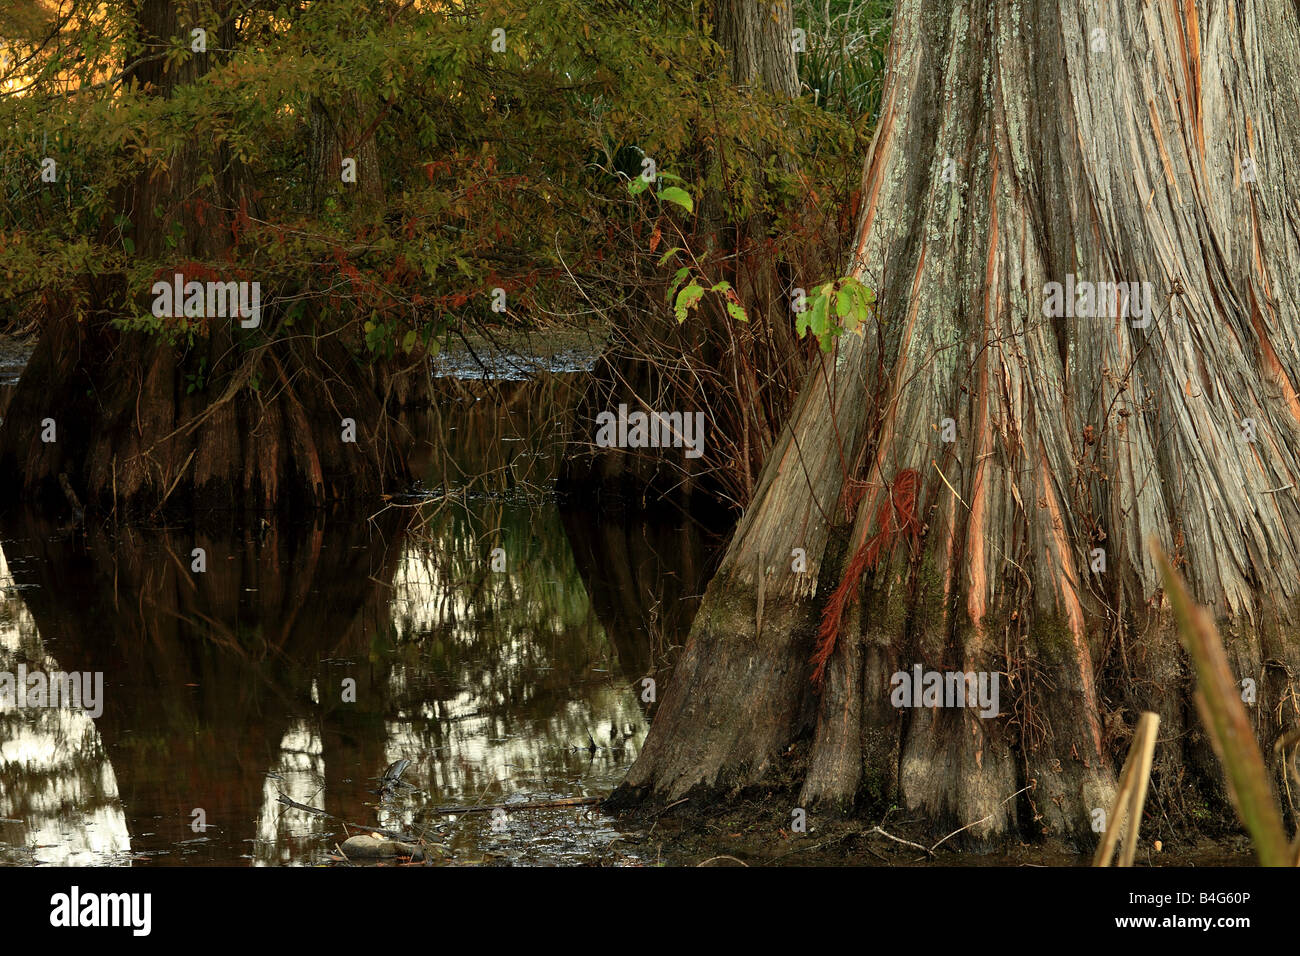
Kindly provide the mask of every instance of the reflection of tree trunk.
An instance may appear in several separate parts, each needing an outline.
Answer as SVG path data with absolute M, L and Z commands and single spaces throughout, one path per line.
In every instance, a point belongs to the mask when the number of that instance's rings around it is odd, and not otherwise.
M 540 489 L 553 485 L 558 464 L 557 443 L 562 422 L 571 414 L 580 390 L 571 375 L 548 375 L 521 381 L 439 378 L 433 383 L 434 404 L 413 420 L 412 432 L 430 438 L 417 443 L 413 452 L 423 463 L 418 471 L 413 464 L 413 472 L 433 484 L 466 487 L 482 484 L 501 489 L 524 485 Z
M 406 515 L 389 511 L 374 530 L 363 520 L 342 520 L 296 532 L 272 530 L 263 542 L 134 530 L 115 539 L 90 526 L 85 546 L 55 539 L 54 527 L 26 513 L 5 519 L 6 553 L 13 576 L 42 640 L 63 671 L 104 673 L 104 709 L 96 724 L 130 820 L 159 814 L 179 826 L 189 824 L 191 809 L 204 808 L 208 824 L 222 828 L 232 846 L 253 837 L 267 771 L 277 764 L 281 741 L 294 715 L 311 713 L 311 674 L 299 662 L 340 657 L 367 658 L 376 629 L 387 626 L 387 589 L 397 567 Z M 207 572 L 191 572 L 191 548 L 206 549 Z M 338 700 L 337 686 L 320 688 L 323 705 L 329 692 Z M 344 774 L 356 776 L 363 768 L 347 767 Z
M 1300 25 L 1290 5 L 1240 5 L 1227 14 L 1193 6 L 1103 13 L 1095 23 L 1083 4 L 1025 6 L 1011 0 L 907 0 L 898 7 L 881 124 L 867 159 L 858 273 L 879 291 L 879 320 L 863 339 L 850 334 L 811 376 L 692 628 L 691 643 L 620 799 L 758 783 L 789 744 L 801 744 L 804 803 L 849 803 L 868 794 L 901 801 L 938 826 L 984 820 L 972 833 L 987 838 L 1014 828 L 1089 841 L 1092 808 L 1109 807 L 1125 724 L 1146 708 L 1163 717 L 1155 784 L 1173 809 L 1192 787 L 1218 792 L 1202 737 L 1188 721 L 1187 678 L 1146 542 L 1153 536 L 1177 553 L 1199 596 L 1226 622 L 1235 673 L 1258 681 L 1257 729 L 1266 747 L 1300 716 L 1290 675 L 1300 670 L 1292 607 L 1300 587 L 1300 435 L 1298 298 L 1285 279 L 1300 249 L 1289 211 L 1300 199 L 1300 179 L 1287 176 L 1286 148 L 1300 138 L 1294 91 L 1262 80 L 1300 67 Z M 893 709 L 889 675 L 918 663 L 928 670 L 1001 672 L 1001 718 L 981 720 L 969 709 Z M 1149 328 L 1122 317 L 1043 319 L 1047 282 L 1153 282 Z M 810 681 L 810 660 L 834 590 L 849 602 L 834 642 L 820 699 Z M 793 573 L 791 549 L 806 549 L 808 573 Z M 1032 782 L 1037 788 L 1021 803 L 1004 798 Z
M 14 490 L 62 502 L 58 478 L 64 472 L 87 505 L 153 507 L 166 498 L 173 507 L 269 507 L 285 501 L 319 505 L 330 499 L 377 493 L 386 481 L 405 478 L 402 441 L 391 435 L 368 373 L 336 337 L 276 337 L 277 307 L 265 301 L 259 328 L 241 329 L 234 317 L 201 319 L 192 345 L 182 352 L 154 336 L 112 328 L 124 308 L 148 312 L 152 302 L 122 303 L 121 279 L 91 281 L 87 313 L 81 321 L 68 300 L 51 304 L 39 344 L 25 370 L 0 429 L 0 480 Z M 191 139 L 178 148 L 161 174 L 145 169 L 114 198 L 115 210 L 128 218 L 137 255 L 176 262 L 161 278 L 180 272 L 187 280 L 260 281 L 258 275 L 218 267 L 235 236 L 257 211 L 246 172 L 226 148 Z M 160 59 L 134 65 L 129 77 L 164 97 L 197 80 L 237 41 L 231 2 L 214 4 L 225 25 L 209 30 L 208 52 L 164 69 Z M 139 7 L 138 24 L 145 40 L 159 45 L 203 22 L 196 3 L 146 0 Z M 344 441 L 344 418 L 355 421 L 356 442 Z M 54 421 L 56 441 L 47 441 L 46 418 Z M 296 330 L 311 330 L 314 318 L 300 318 Z M 208 172 L 213 184 L 199 185 Z
M 598 621 L 616 651 L 623 676 L 632 683 L 655 673 L 658 659 L 671 647 L 681 646 L 688 632 L 703 590 L 716 545 L 702 526 L 684 517 L 680 524 L 663 520 L 590 521 L 590 514 L 567 508 L 561 512 L 563 524 Z
M 578 410 L 576 446 L 564 461 L 563 488 L 580 496 L 595 488 L 635 503 L 660 497 L 685 498 L 699 491 L 743 506 L 752 494 L 759 469 L 786 416 L 805 364 L 792 327 L 787 278 L 769 242 L 771 223 L 765 215 L 754 215 L 742 222 L 728 222 L 728 197 L 706 194 L 699 203 L 700 260 L 714 262 L 719 273 L 709 279 L 730 281 L 748 314 L 749 322 L 736 322 L 712 296 L 680 327 L 661 301 L 639 301 L 634 312 L 613 331 L 614 339 L 593 370 L 591 385 Z M 798 94 L 790 0 L 717 0 L 716 39 L 729 53 L 731 80 L 739 88 L 793 97 Z M 708 434 L 702 458 L 683 458 L 680 450 L 601 448 L 593 444 L 596 414 L 617 409 L 623 403 L 632 411 L 705 411 Z M 788 168 L 790 157 L 770 157 L 770 148 L 756 142 L 744 160 L 758 170 L 770 160 Z
M 378 788 L 377 780 L 388 764 L 389 725 L 394 708 L 387 684 L 391 668 L 383 661 L 368 661 L 364 657 L 355 665 L 345 669 L 325 666 L 318 668 L 321 700 L 319 710 L 321 720 L 320 739 L 324 778 L 323 795 L 315 804 L 355 823 L 374 819 L 374 811 L 355 812 L 361 805 L 378 802 L 379 797 L 369 792 Z M 341 680 L 345 677 L 356 681 L 356 702 L 343 702 Z

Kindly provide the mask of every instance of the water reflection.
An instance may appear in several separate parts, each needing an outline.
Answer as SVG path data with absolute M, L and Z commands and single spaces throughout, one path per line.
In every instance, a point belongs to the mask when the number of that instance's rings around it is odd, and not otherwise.
M 716 538 L 689 521 L 648 526 L 561 514 L 543 490 L 553 474 L 556 383 L 523 382 L 473 393 L 460 383 L 424 424 L 430 437 L 427 484 L 448 494 L 417 506 L 218 534 L 175 528 L 62 528 L 27 514 L 0 515 L 0 669 L 104 672 L 103 714 L 93 722 L 83 711 L 10 707 L 0 711 L 0 861 L 13 863 L 296 864 L 323 862 L 350 833 L 338 821 L 421 832 L 450 848 L 455 862 L 625 860 L 612 824 L 585 808 L 450 817 L 431 808 L 603 794 L 615 785 L 643 740 L 648 718 L 637 687 L 684 637 Z M 400 788 L 380 794 L 379 778 L 392 761 L 410 760 Z M 285 807 L 280 794 L 332 813 L 334 820 Z M 192 572 L 193 548 L 205 549 L 207 572 Z M 451 452 L 449 433 L 478 436 Z
M 106 758 L 96 726 L 84 710 L 63 709 L 23 710 L 8 708 L 0 711 L 0 833 L 16 828 L 21 819 L 30 823 L 20 846 L 0 844 L 0 862 L 15 863 L 53 862 L 65 865 L 83 865 L 109 861 L 126 854 L 130 843 L 113 767 Z M 43 652 L 33 619 L 18 595 L 7 565 L 0 554 L 0 581 L 7 582 L 0 603 L 0 671 L 12 674 L 23 664 L 30 671 L 52 672 L 59 670 L 56 660 Z

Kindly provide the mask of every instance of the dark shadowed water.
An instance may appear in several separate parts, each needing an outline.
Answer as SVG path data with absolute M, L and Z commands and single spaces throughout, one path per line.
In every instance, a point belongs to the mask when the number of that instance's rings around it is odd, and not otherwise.
M 434 809 L 607 795 L 643 742 L 647 723 L 641 680 L 660 671 L 685 634 L 720 539 L 685 516 L 638 523 L 584 509 L 562 512 L 550 493 L 566 411 L 575 397 L 573 376 L 530 375 L 499 383 L 440 378 L 440 403 L 411 422 L 428 440 L 419 459 L 429 497 L 303 524 L 254 524 L 215 534 L 183 527 L 63 526 L 30 514 L 7 514 L 0 523 L 0 672 L 103 673 L 102 714 L 73 706 L 0 706 L 0 862 L 15 864 L 313 864 L 327 862 L 347 836 L 376 826 L 416 833 L 445 847 L 450 862 L 646 863 L 615 825 L 591 806 L 444 815 Z M 386 767 L 409 760 L 396 786 L 380 787 Z M 285 806 L 281 794 L 334 816 L 327 817 Z M 194 572 L 195 549 L 202 549 L 207 570 Z

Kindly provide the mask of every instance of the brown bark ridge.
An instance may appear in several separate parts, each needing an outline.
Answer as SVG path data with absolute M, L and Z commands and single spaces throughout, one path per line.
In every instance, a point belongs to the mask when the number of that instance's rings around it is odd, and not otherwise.
M 294 328 L 305 336 L 276 336 L 277 309 L 265 303 L 259 328 L 239 329 L 237 319 L 212 319 L 183 354 L 159 338 L 114 328 L 123 300 L 119 281 L 102 280 L 89 287 L 89 307 L 80 321 L 69 302 L 50 301 L 42 337 L 20 380 L 0 430 L 0 479 L 11 493 L 63 503 L 61 484 L 69 484 L 88 507 L 142 509 L 201 507 L 268 508 L 284 504 L 318 507 L 332 500 L 371 495 L 408 476 L 404 459 L 405 437 L 395 434 L 371 375 L 336 336 L 313 335 L 313 317 L 307 314 Z M 130 218 L 137 255 L 183 263 L 219 262 L 233 240 L 237 218 L 256 214 L 256 196 L 245 171 L 224 146 L 213 158 L 211 144 L 192 140 L 179 147 L 161 172 L 145 170 L 118 192 L 114 207 Z M 198 4 L 143 0 L 138 15 L 143 38 L 154 47 L 208 22 L 207 51 L 164 69 L 162 60 L 147 58 L 132 69 L 131 78 L 160 97 L 201 77 L 237 40 L 231 4 L 215 4 L 221 24 L 203 18 Z M 180 240 L 169 250 L 164 241 L 178 224 Z M 221 280 L 257 281 L 257 275 L 222 275 Z M 354 423 L 355 441 L 345 441 L 347 418 Z M 191 389 L 201 367 L 207 387 Z M 212 170 L 212 185 L 200 184 L 203 170 Z
M 1174 636 L 1147 541 L 1169 548 L 1199 598 L 1223 622 L 1236 675 L 1258 686 L 1253 711 L 1264 750 L 1300 717 L 1294 679 L 1300 668 L 1295 599 L 1300 587 L 1300 301 L 1287 267 L 1300 259 L 1300 179 L 1287 166 L 1300 132 L 1300 23 L 1294 5 L 901 0 L 896 15 L 880 124 L 866 160 L 855 274 L 878 291 L 878 315 L 865 336 L 846 335 L 810 378 L 704 602 L 646 744 L 613 804 L 741 788 L 767 780 L 791 744 L 804 756 L 800 805 L 848 804 L 873 796 L 900 802 L 937 828 L 981 822 L 966 835 L 981 841 L 1025 833 L 1092 843 L 1091 811 L 1109 807 L 1129 728 L 1143 709 L 1161 714 L 1154 784 L 1160 807 L 1202 822 L 1222 805 L 1218 771 L 1189 703 L 1190 675 Z M 824 600 L 870 535 L 895 476 L 910 468 L 921 473 L 919 547 L 894 546 L 856 590 L 819 697 L 811 685 L 809 660 Z M 923 668 L 999 673 L 1001 716 L 981 720 L 972 709 L 892 707 L 889 674 Z M 1084 282 L 1151 282 L 1150 323 L 1131 315 L 1047 316 L 1046 287 L 1071 275 Z M 789 553 L 804 547 L 809 571 L 794 574 Z

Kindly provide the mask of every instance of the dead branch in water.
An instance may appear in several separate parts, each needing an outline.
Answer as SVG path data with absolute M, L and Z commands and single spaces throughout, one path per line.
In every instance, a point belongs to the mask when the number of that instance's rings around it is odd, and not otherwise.
M 602 797 L 587 797 L 565 798 L 553 800 L 466 806 L 453 806 L 430 808 L 426 812 L 441 814 L 462 814 L 486 812 L 498 809 L 507 811 L 545 809 L 589 805 L 601 802 Z
M 277 802 L 288 807 L 301 810 L 318 816 L 322 816 L 338 821 L 344 825 L 359 831 L 373 833 L 405 843 L 412 843 L 417 842 L 419 838 L 415 836 L 374 826 L 352 823 L 325 811 L 296 801 L 281 792 L 278 796 Z

